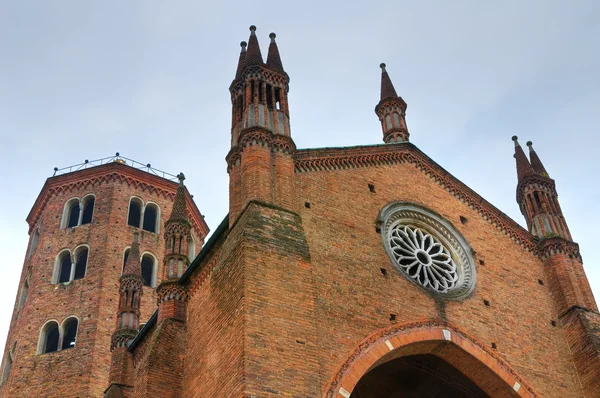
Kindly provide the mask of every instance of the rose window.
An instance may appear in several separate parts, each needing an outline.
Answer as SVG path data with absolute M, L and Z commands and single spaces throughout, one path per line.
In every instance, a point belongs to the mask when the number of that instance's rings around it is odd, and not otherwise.
M 445 293 L 456 286 L 458 280 L 457 267 L 447 249 L 434 237 L 418 229 L 396 223 L 390 230 L 390 246 L 397 265 L 410 277 L 426 288 L 430 288 L 441 293 Z
M 386 249 L 394 265 L 407 279 L 434 294 L 449 298 L 462 298 L 467 296 L 473 291 L 475 280 L 475 268 L 470 247 L 460 233 L 448 222 L 436 214 L 419 206 L 408 203 L 394 203 L 383 209 L 380 215 L 380 220 L 383 224 L 382 233 Z

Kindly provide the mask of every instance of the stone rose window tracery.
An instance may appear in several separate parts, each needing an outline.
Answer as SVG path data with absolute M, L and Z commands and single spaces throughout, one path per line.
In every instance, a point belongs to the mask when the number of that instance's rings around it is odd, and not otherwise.
M 383 242 L 393 264 L 408 280 L 425 289 L 431 293 L 445 298 L 458 299 L 466 297 L 473 291 L 475 283 L 475 267 L 471 254 L 470 246 L 458 231 L 448 222 L 435 213 L 414 204 L 401 202 L 388 205 L 381 211 L 379 220 L 382 224 L 382 232 Z

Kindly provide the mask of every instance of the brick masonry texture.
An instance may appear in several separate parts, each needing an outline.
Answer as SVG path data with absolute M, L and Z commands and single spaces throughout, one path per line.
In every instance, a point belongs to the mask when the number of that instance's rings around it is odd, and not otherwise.
M 14 362 L 9 379 L 1 386 L 0 396 L 76 397 L 101 396 L 107 387 L 111 355 L 110 340 L 115 327 L 115 318 L 118 302 L 118 289 L 125 249 L 131 245 L 134 230 L 140 230 L 141 253 L 151 253 L 158 261 L 157 283 L 160 282 L 164 244 L 162 226 L 171 211 L 172 197 L 142 189 L 135 185 L 116 180 L 107 181 L 74 188 L 49 195 L 34 227 L 40 229 L 40 239 L 37 247 L 30 258 L 26 258 L 20 283 L 19 295 L 26 277 L 29 284 L 29 292 L 25 304 L 19 311 L 15 308 L 7 341 L 7 350 L 14 346 Z M 65 318 L 74 315 L 80 320 L 75 348 L 40 355 L 36 354 L 40 330 L 46 321 L 55 320 L 60 324 Z M 90 250 L 85 278 L 65 284 L 51 284 L 56 255 L 64 248 L 72 250 L 80 244 L 87 244 Z M 156 203 L 161 209 L 161 229 L 158 233 L 147 232 L 127 225 L 128 206 L 131 195 Z M 95 205 L 92 223 L 68 229 L 60 229 L 64 204 L 73 197 L 82 197 L 90 193 L 95 195 Z M 149 318 L 156 307 L 154 288 L 144 287 L 141 310 L 142 323 Z M 202 241 L 198 233 L 194 233 L 199 247 Z M 133 176 L 138 177 L 138 170 L 132 169 Z M 128 166 L 119 166 L 128 172 Z M 173 194 L 177 185 L 173 183 Z M 150 176 L 150 182 L 157 178 Z

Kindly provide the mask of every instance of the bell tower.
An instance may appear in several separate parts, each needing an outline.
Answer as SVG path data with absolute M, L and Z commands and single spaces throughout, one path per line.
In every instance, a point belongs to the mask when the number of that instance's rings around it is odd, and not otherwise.
M 294 206 L 294 168 L 293 157 L 296 147 L 291 137 L 288 100 L 289 78 L 283 67 L 274 33 L 270 34 L 270 42 L 266 64 L 263 60 L 256 33 L 256 28 L 253 24 L 250 28 L 250 35 L 247 46 L 243 41 L 236 75 L 230 87 L 232 109 L 231 150 L 227 156 L 228 170 L 230 177 L 230 221 L 233 222 L 249 201 L 254 200 L 265 202 L 293 210 Z

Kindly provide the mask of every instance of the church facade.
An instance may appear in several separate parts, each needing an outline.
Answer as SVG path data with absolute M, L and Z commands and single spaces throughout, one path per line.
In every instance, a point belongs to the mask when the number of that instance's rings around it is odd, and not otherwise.
M 28 219 L 31 238 L 3 363 L 0 396 L 121 397 L 316 397 L 341 398 L 420 397 L 600 397 L 600 315 L 583 269 L 581 256 L 560 209 L 556 187 L 530 142 L 528 156 L 513 136 L 518 182 L 516 199 L 529 228 L 524 229 L 410 143 L 405 101 L 398 95 L 382 63 L 381 98 L 375 109 L 382 127 L 383 144 L 353 147 L 297 149 L 291 134 L 288 80 L 273 33 L 265 62 L 253 25 L 248 43 L 244 42 L 230 91 L 232 104 L 231 148 L 226 157 L 229 176 L 229 213 L 204 244 L 208 229 L 179 175 L 179 184 L 115 162 L 48 179 Z M 91 217 L 87 196 L 94 194 Z M 158 260 L 150 265 L 149 254 Z

